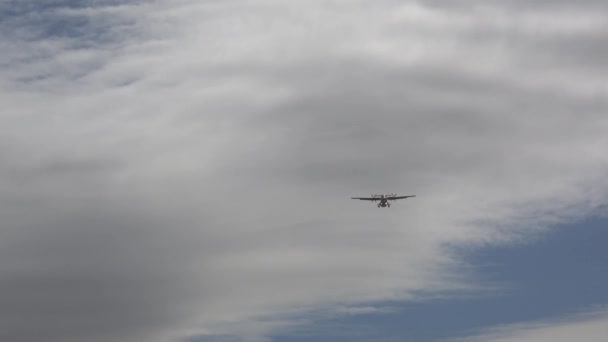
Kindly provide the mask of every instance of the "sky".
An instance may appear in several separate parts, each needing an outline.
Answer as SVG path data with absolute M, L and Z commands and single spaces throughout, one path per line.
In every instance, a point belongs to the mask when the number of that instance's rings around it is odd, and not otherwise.
M 22 341 L 212 342 L 393 341 L 451 342 L 606 341 L 608 322 L 607 230 L 608 110 L 608 4 L 601 0 L 565 1 L 430 0 L 426 1 L 130 0 L 5 0 L 0 5 L 0 283 L 0 339 Z M 386 209 L 350 198 L 375 193 L 417 194 Z

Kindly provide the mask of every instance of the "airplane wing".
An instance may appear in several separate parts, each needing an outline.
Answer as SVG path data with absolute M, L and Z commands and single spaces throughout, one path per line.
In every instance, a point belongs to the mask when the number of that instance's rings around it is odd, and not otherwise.
M 364 200 L 373 201 L 380 200 L 380 198 L 374 197 L 353 197 L 350 199 L 355 199 Z
M 387 197 L 387 199 L 391 200 L 406 199 L 404 198 L 416 197 L 416 195 L 408 195 L 406 196 L 399 196 Z

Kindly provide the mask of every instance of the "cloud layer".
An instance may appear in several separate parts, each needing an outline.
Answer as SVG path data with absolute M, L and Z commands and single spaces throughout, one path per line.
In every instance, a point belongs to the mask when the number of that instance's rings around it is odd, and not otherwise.
M 25 341 L 163 341 L 195 335 L 237 335 L 253 341 L 300 322 L 298 315 L 312 310 L 333 310 L 376 300 L 415 298 L 415 293 L 473 287 L 466 277 L 458 276 L 460 262 L 445 246 L 508 242 L 523 238 L 549 224 L 588 215 L 606 204 L 607 138 L 605 59 L 607 17 L 589 7 L 569 9 L 537 2 L 535 6 L 490 4 L 460 1 L 460 5 L 353 1 L 202 1 L 183 0 L 75 5 L 65 1 L 43 9 L 33 2 L 2 13 L 0 47 L 6 52 L 1 58 L 0 178 L 3 226 L 0 236 L 1 339 Z M 348 197 L 380 192 L 416 193 L 418 197 L 382 211 Z

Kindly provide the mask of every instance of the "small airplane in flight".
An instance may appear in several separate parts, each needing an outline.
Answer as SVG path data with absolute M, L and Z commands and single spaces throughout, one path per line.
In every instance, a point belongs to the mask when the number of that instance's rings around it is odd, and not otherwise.
M 416 195 L 399 196 L 395 194 L 391 194 L 387 195 L 381 194 L 383 195 L 371 195 L 371 197 L 353 197 L 350 199 L 356 199 L 369 201 L 376 202 L 374 201 L 379 201 L 378 205 L 376 206 L 381 207 L 390 207 L 390 203 L 389 202 L 390 200 L 395 201 L 399 199 L 403 199 L 412 197 L 416 197 Z

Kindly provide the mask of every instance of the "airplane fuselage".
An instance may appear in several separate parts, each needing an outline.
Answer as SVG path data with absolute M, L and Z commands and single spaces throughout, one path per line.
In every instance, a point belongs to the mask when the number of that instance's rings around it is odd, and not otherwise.
M 386 195 L 380 195 L 378 198 L 379 201 L 378 206 L 379 207 L 390 207 L 390 203 L 389 203 Z

